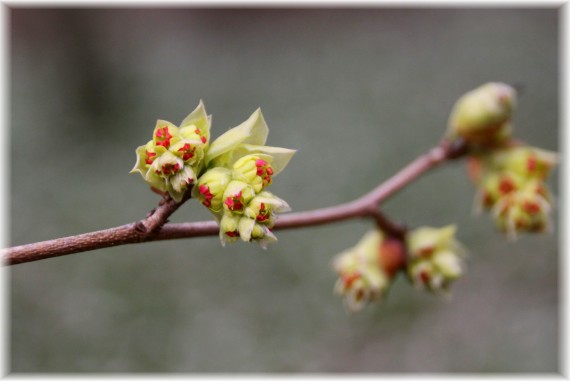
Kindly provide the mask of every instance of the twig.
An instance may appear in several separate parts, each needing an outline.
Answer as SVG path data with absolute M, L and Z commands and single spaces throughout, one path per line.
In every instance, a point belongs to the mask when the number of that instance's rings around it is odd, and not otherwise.
M 145 220 L 109 229 L 73 236 L 13 247 L 2 251 L 5 264 L 12 265 L 113 246 L 153 241 L 218 235 L 219 231 L 217 223 L 212 221 L 170 224 L 163 225 L 167 219 L 190 195 L 187 191 L 187 196 L 178 204 L 168 197 Z M 276 222 L 274 230 L 298 228 L 323 224 L 360 217 L 371 217 L 397 236 L 399 228 L 394 225 L 389 227 L 387 220 L 377 210 L 379 205 L 422 174 L 446 161 L 463 156 L 467 151 L 467 144 L 463 141 L 448 142 L 444 140 L 439 145 L 417 158 L 392 177 L 367 194 L 351 202 L 331 207 L 281 216 Z

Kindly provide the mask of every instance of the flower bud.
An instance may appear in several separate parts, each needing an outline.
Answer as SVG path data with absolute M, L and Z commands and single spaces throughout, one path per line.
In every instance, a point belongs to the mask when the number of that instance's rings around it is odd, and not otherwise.
M 516 92 L 514 88 L 503 83 L 492 82 L 481 86 L 463 95 L 455 104 L 450 115 L 448 123 L 449 127 L 449 133 L 453 136 L 460 136 L 464 138 L 469 142 L 473 144 L 487 145 L 499 143 L 508 139 L 512 128 L 509 122 L 515 107 L 516 99 Z
M 185 139 L 179 141 L 171 146 L 168 150 L 183 160 L 185 164 L 190 165 L 196 167 L 201 163 L 204 157 L 204 146 L 201 141 L 195 140 L 189 140 Z
M 231 171 L 228 169 L 220 167 L 216 167 L 207 171 L 202 175 L 193 191 L 193 196 L 197 198 L 201 203 L 212 211 L 216 213 L 222 210 L 223 195 L 226 188 L 231 180 Z
M 155 146 L 161 146 L 167 149 L 173 144 L 179 141 L 180 139 L 179 131 L 178 127 L 167 121 L 162 120 L 158 120 L 153 133 L 153 141 Z
M 435 292 L 447 290 L 450 284 L 462 275 L 464 266 L 463 264 L 464 250 L 460 244 L 454 237 L 456 230 L 455 226 L 451 225 L 440 229 L 427 227 L 420 228 L 408 233 L 407 239 L 409 256 L 408 269 L 408 276 L 414 285 Z
M 499 199 L 515 192 L 521 189 L 525 183 L 523 178 L 514 173 L 503 171 L 505 172 L 489 173 L 483 177 L 480 187 L 478 198 L 478 202 L 481 207 L 485 209 L 489 209 L 495 205 Z
M 283 200 L 269 192 L 264 191 L 253 198 L 245 209 L 244 214 L 248 217 L 255 220 L 258 223 L 272 227 L 275 219 L 274 212 L 285 212 L 290 211 L 289 205 Z
M 557 153 L 528 146 L 517 146 L 504 151 L 504 164 L 505 170 L 510 171 L 526 178 L 535 178 L 545 180 L 548 176 L 553 168 L 557 163 Z
M 526 183 L 523 189 L 499 200 L 492 211 L 496 223 L 500 230 L 504 231 L 510 239 L 515 239 L 518 232 L 544 232 L 549 228 L 550 222 L 549 215 L 551 208 L 549 202 L 550 197 L 543 183 L 538 180 L 533 180 Z
M 185 165 L 182 169 L 173 176 L 169 178 L 169 182 L 171 186 L 171 188 L 169 192 L 172 198 L 176 201 L 181 201 L 185 193 L 191 185 L 195 184 L 196 180 L 196 176 L 194 172 L 190 166 Z
M 150 167 L 156 158 L 163 154 L 167 150 L 161 146 L 155 146 L 153 140 L 150 140 L 146 145 L 140 146 L 136 149 L 136 161 L 135 165 L 130 173 L 139 172 L 144 178 Z
M 268 226 L 257 223 L 255 220 L 248 217 L 242 217 L 239 221 L 239 232 L 240 236 L 243 241 L 248 242 L 254 241 L 260 244 L 262 248 L 266 249 L 268 244 L 277 241 L 277 239 Z
M 333 268 L 339 275 L 339 279 L 335 285 L 335 294 L 343 296 L 345 307 L 351 311 L 358 311 L 370 302 L 380 299 L 386 294 L 397 269 L 401 268 L 403 255 L 399 255 L 399 260 L 395 261 L 396 255 L 398 251 L 393 244 L 383 245 L 386 240 L 379 230 L 371 230 L 354 247 L 339 254 L 333 259 Z M 402 250 L 399 254 L 403 254 Z
M 255 194 L 253 187 L 248 184 L 241 181 L 233 180 L 228 184 L 225 190 L 223 196 L 223 206 L 224 210 L 228 213 L 243 214 L 245 208 L 253 198 Z
M 240 236 L 239 231 L 239 226 L 240 216 L 228 215 L 224 215 L 220 222 L 220 229 L 219 236 L 223 247 L 228 243 L 233 243 L 237 241 Z
M 247 155 L 234 162 L 232 174 L 233 179 L 242 181 L 251 185 L 252 185 L 256 193 L 257 193 L 271 184 L 274 171 L 270 164 L 273 159 L 271 156 L 263 154 L 254 154 L 250 155 Z

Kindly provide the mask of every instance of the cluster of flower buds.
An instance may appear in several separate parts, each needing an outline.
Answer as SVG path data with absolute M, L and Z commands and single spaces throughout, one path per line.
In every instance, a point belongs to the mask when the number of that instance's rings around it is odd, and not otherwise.
M 457 100 L 450 115 L 448 123 L 448 137 L 461 137 L 468 141 L 472 146 L 491 147 L 503 144 L 510 139 L 512 130 L 511 120 L 516 103 L 516 90 L 512 87 L 503 83 L 492 82 L 483 85 L 465 94 Z
M 256 110 L 244 123 L 227 131 L 213 142 L 206 153 L 205 160 L 206 171 L 199 179 L 192 192 L 195 197 L 214 214 L 220 225 L 220 239 L 223 245 L 229 242 L 234 242 L 240 239 L 247 242 L 255 241 L 265 248 L 267 244 L 277 240 L 271 230 L 275 222 L 275 213 L 290 211 L 289 204 L 265 189 L 273 182 L 273 177 L 282 171 L 296 151 L 294 150 L 276 147 L 265 146 L 268 130 L 266 123 L 260 110 Z
M 482 155 L 473 156 L 469 158 L 469 169 L 471 178 L 477 185 L 479 189 L 476 199 L 477 210 L 490 210 L 499 229 L 504 232 L 511 238 L 515 238 L 518 232 L 544 232 L 550 228 L 550 212 L 553 199 L 547 186 L 546 181 L 552 169 L 557 164 L 557 157 L 556 153 L 528 146 L 519 145 L 501 149 Z
M 140 173 L 145 181 L 153 187 L 163 192 L 168 192 L 174 200 L 180 201 L 189 187 L 195 183 L 203 165 L 205 154 L 208 148 L 210 133 L 211 117 L 206 114 L 205 106 L 201 101 L 197 108 L 183 120 L 179 127 L 167 121 L 158 120 L 151 140 L 146 144 L 136 149 L 137 159 L 131 173 L 136 172 Z
M 549 213 L 551 208 L 552 198 L 546 184 L 546 180 L 551 170 L 558 161 L 555 153 L 520 144 L 512 138 L 512 118 L 516 101 L 516 92 L 514 88 L 502 83 L 487 83 L 463 95 L 454 105 L 449 120 L 448 138 L 464 138 L 471 149 L 471 155 L 468 162 L 470 175 L 479 188 L 476 204 L 478 210 L 491 210 L 497 226 L 511 238 L 515 238 L 518 232 L 543 232 L 549 229 Z
M 266 146 L 268 129 L 260 109 L 256 110 L 245 122 L 227 131 L 210 144 L 211 116 L 207 115 L 204 105 L 201 101 L 199 106 L 177 127 L 168 122 L 159 120 L 153 134 L 153 139 L 143 146 L 137 148 L 137 160 L 132 172 L 139 172 L 151 186 L 169 194 L 175 201 L 180 201 L 191 187 L 192 196 L 197 199 L 213 213 L 220 225 L 220 238 L 223 245 L 227 242 L 235 242 L 240 238 L 244 241 L 255 241 L 265 247 L 267 243 L 277 240 L 271 230 L 275 222 L 275 213 L 289 211 L 289 204 L 266 190 L 273 181 L 273 177 L 283 170 L 296 151 L 285 148 Z
M 464 268 L 463 262 L 465 256 L 465 252 L 461 244 L 454 238 L 456 230 L 455 225 L 450 225 L 442 228 L 422 227 L 410 232 L 407 237 L 408 256 L 407 273 L 410 280 L 416 287 L 426 289 L 432 292 L 436 292 L 447 291 L 451 283 L 462 275 Z
M 350 311 L 358 311 L 371 302 L 381 300 L 387 293 L 393 280 L 399 271 L 405 271 L 409 279 L 417 288 L 421 288 L 434 292 L 440 292 L 447 291 L 451 283 L 463 274 L 465 251 L 462 246 L 455 238 L 456 227 L 452 225 L 441 228 L 422 227 L 408 233 L 405 240 L 390 237 L 377 230 L 370 231 L 353 247 L 337 255 L 333 261 L 333 267 L 339 276 L 334 288 L 335 293 L 343 297 L 345 307 Z
M 333 268 L 340 275 L 334 289 L 337 294 L 343 297 L 345 307 L 350 311 L 358 311 L 372 301 L 380 300 L 387 292 L 397 272 L 401 269 L 405 262 L 405 251 L 404 244 L 399 240 L 386 237 L 378 230 L 371 230 L 353 247 L 337 255 L 333 261 Z

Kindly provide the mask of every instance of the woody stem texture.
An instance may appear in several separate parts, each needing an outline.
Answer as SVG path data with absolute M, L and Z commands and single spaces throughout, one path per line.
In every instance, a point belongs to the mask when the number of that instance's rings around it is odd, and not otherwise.
M 154 241 L 219 235 L 219 227 L 215 221 L 206 221 L 168 224 L 167 220 L 190 196 L 190 190 L 179 203 L 165 195 L 158 206 L 144 219 L 133 223 L 98 231 L 13 247 L 4 249 L 2 255 L 5 265 L 12 265 L 115 246 Z M 462 140 L 449 141 L 444 139 L 440 144 L 414 160 L 398 172 L 370 192 L 355 200 L 339 205 L 308 211 L 288 214 L 280 217 L 275 223 L 274 230 L 299 228 L 325 224 L 356 218 L 372 218 L 383 231 L 395 237 L 401 236 L 406 232 L 403 227 L 388 220 L 378 209 L 380 205 L 403 188 L 430 170 L 445 162 L 461 157 L 467 153 L 467 143 Z

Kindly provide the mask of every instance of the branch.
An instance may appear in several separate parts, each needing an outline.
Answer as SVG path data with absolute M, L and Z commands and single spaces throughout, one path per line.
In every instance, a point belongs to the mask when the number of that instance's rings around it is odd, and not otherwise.
M 185 223 L 166 224 L 168 217 L 178 209 L 190 196 L 190 190 L 179 204 L 166 195 L 157 208 L 143 220 L 114 228 L 14 247 L 3 250 L 3 258 L 7 266 L 97 249 L 121 245 L 154 241 L 218 235 L 220 229 L 215 221 L 205 221 Z M 353 201 L 335 206 L 303 212 L 288 214 L 280 217 L 276 222 L 273 230 L 289 229 L 330 223 L 360 217 L 372 217 L 387 234 L 397 237 L 402 237 L 406 229 L 388 221 L 378 210 L 380 204 L 426 172 L 449 160 L 460 157 L 467 153 L 467 144 L 461 140 L 451 142 L 444 139 L 439 145 L 417 158 L 393 176 L 367 194 Z

